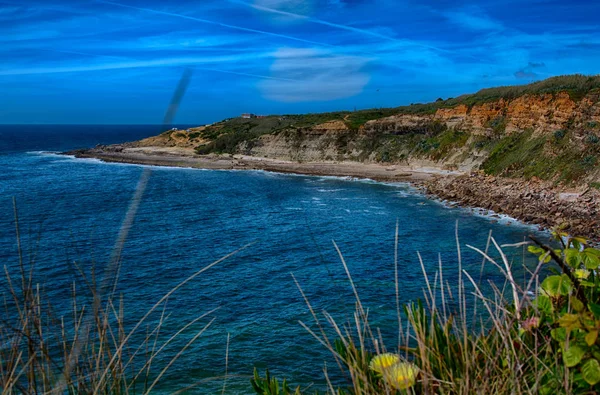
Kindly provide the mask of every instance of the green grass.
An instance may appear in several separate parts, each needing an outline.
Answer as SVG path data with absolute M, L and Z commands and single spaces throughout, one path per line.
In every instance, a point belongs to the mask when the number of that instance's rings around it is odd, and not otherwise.
M 536 170 L 538 160 L 534 158 L 540 158 L 546 141 L 546 137 L 540 137 L 532 138 L 532 132 L 517 133 L 504 137 L 494 143 L 489 156 L 483 164 L 483 169 L 487 174 L 513 176 L 529 174 L 540 176 Z M 543 167 L 539 170 L 546 170 Z
M 461 148 L 465 145 L 470 136 L 470 134 L 466 132 L 453 129 L 449 129 L 444 132 L 436 136 L 426 140 L 425 145 L 429 149 L 425 152 L 428 152 L 430 157 L 435 160 L 440 160 L 446 157 L 451 150 Z
M 532 131 L 517 133 L 497 139 L 487 139 L 479 140 L 478 145 L 490 151 L 488 158 L 482 163 L 482 169 L 488 174 L 515 177 L 522 177 L 527 179 L 535 177 L 545 180 L 552 180 L 558 183 L 570 184 L 576 182 L 584 177 L 595 168 L 600 150 L 593 143 L 588 147 L 578 148 L 573 141 L 573 131 L 559 130 L 551 136 L 534 136 Z

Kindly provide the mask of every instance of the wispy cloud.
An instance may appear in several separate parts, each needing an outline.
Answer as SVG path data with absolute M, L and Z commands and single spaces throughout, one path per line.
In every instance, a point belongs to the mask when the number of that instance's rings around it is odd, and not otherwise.
M 473 8 L 473 9 L 443 12 L 443 15 L 451 22 L 463 28 L 471 30 L 482 31 L 496 31 L 501 30 L 504 28 L 502 24 L 486 15 L 480 9 Z
M 271 74 L 278 79 L 292 79 L 288 81 L 263 81 L 259 85 L 265 97 L 271 100 L 285 102 L 330 101 L 354 96 L 362 92 L 370 78 L 368 74 L 362 71 L 368 60 L 360 57 L 336 55 L 313 49 L 298 49 L 284 48 L 279 50 L 274 54 L 275 60 L 271 67 Z

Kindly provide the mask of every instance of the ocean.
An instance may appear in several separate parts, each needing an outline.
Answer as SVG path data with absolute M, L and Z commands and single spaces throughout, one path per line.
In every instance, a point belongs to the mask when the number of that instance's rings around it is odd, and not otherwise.
M 108 262 L 140 176 L 146 168 L 150 171 L 148 184 L 124 247 L 117 291 L 122 297 L 126 321 L 131 326 L 167 292 L 197 270 L 242 247 L 246 248 L 197 277 L 173 294 L 167 302 L 165 333 L 172 333 L 200 315 L 218 309 L 194 325 L 154 365 L 167 360 L 213 317 L 213 324 L 172 366 L 155 392 L 166 393 L 192 386 L 187 393 L 221 393 L 229 333 L 227 393 L 251 394 L 249 380 L 254 368 L 268 369 L 277 377 L 315 389 L 324 389 L 324 363 L 335 380 L 343 381 L 330 355 L 298 322 L 316 328 L 292 274 L 317 312 L 325 310 L 342 323 L 353 318 L 354 297 L 333 241 L 339 246 L 372 322 L 392 344 L 397 335 L 394 277 L 394 243 L 396 222 L 399 226 L 400 299 L 404 304 L 422 297 L 425 284 L 417 253 L 421 254 L 426 269 L 433 277 L 441 259 L 446 281 L 455 285 L 458 275 L 456 228 L 462 252 L 462 268 L 486 282 L 504 283 L 499 271 L 488 264 L 481 270 L 482 258 L 464 245 L 485 248 L 490 230 L 500 244 L 521 242 L 531 233 L 548 238 L 547 234 L 507 218 L 496 218 L 431 200 L 407 184 L 385 184 L 367 180 L 278 174 L 259 171 L 216 171 L 115 164 L 57 155 L 60 151 L 139 139 L 162 132 L 161 126 L 44 126 L 0 125 L 0 256 L 9 273 L 18 274 L 18 260 L 13 199 L 16 204 L 25 261 L 35 263 L 35 277 L 59 314 L 67 314 L 72 283 L 84 286 L 74 268 L 75 264 L 90 274 L 93 266 L 100 277 Z M 511 259 L 521 261 L 522 249 L 509 249 Z M 7 283 L 3 277 L 0 284 L 5 295 Z M 517 267 L 517 277 L 524 275 Z

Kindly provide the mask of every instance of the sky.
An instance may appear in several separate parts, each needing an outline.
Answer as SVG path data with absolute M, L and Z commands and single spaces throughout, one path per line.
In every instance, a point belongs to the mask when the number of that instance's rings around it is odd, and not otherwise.
M 561 74 L 600 74 L 600 2 L 591 0 L 549 1 L 484 0 L 480 1 L 442 0 L 192 0 L 109 0 L 0 0 L 0 124 L 160 124 L 185 69 L 191 77 L 174 122 L 181 124 L 206 124 L 247 112 L 258 114 L 285 114 L 390 107 L 456 96 L 492 86 L 523 84 Z

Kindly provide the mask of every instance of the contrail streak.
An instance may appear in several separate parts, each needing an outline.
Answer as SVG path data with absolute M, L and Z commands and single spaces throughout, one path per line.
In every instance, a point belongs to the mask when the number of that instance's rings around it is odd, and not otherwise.
M 239 60 L 238 58 L 222 57 L 217 57 L 208 59 L 200 57 L 185 57 L 181 58 L 154 59 L 150 60 L 92 64 L 77 66 L 46 67 L 8 69 L 0 70 L 0 76 L 5 75 L 22 75 L 45 74 L 67 73 L 93 71 L 155 67 L 188 65 L 226 62 Z
M 320 42 L 317 42 L 296 37 L 272 32 L 249 28 L 228 24 L 191 16 L 146 8 L 132 6 L 110 1 L 102 0 L 96 0 L 97 2 L 146 12 L 180 18 L 222 27 L 247 32 L 260 34 L 275 37 L 321 46 L 330 47 L 335 47 L 334 45 Z
M 400 39 L 382 34 L 373 31 L 362 29 L 347 25 L 339 24 L 308 16 L 285 11 L 249 3 L 239 0 L 229 0 L 229 2 L 246 6 L 255 9 L 266 12 L 303 20 L 313 23 L 335 28 L 373 37 L 412 47 L 416 46 L 442 52 L 451 52 L 437 47 L 436 47 L 404 39 Z
M 297 82 L 300 80 L 285 78 L 268 76 L 264 75 L 250 73 L 231 71 L 219 69 L 200 67 L 193 66 L 194 69 L 198 69 L 215 72 L 235 75 L 253 77 L 255 78 L 266 79 L 283 81 L 290 82 Z
M 122 62 L 95 64 L 83 66 L 59 67 L 50 67 L 28 68 L 0 70 L 0 76 L 53 74 L 113 70 L 139 68 L 146 68 L 168 66 L 188 66 L 194 69 L 226 74 L 243 76 L 262 79 L 276 80 L 288 82 L 295 82 L 299 80 L 251 73 L 198 66 L 196 64 L 204 62 L 206 58 L 174 58 L 172 59 L 164 59 L 141 61 Z M 55 51 L 58 52 L 71 53 L 92 56 L 104 56 L 100 55 L 87 54 L 70 51 Z

